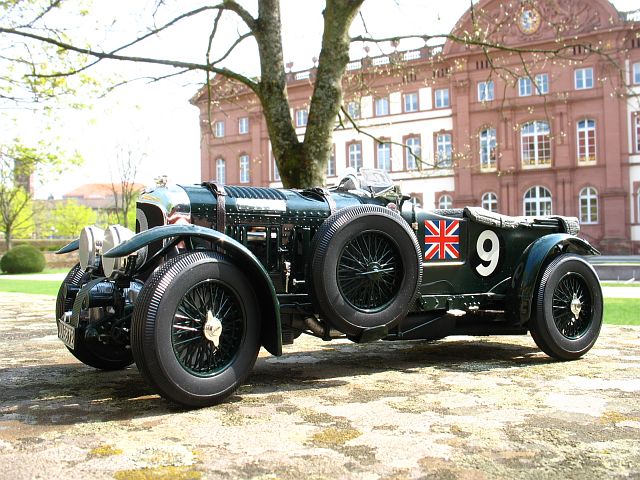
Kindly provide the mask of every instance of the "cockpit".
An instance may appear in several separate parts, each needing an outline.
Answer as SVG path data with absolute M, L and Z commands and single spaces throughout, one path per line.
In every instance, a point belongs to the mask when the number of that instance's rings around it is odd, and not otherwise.
M 354 168 L 348 168 L 345 173 L 336 186 L 330 188 L 330 190 L 374 197 L 381 197 L 389 195 L 396 197 L 401 196 L 400 190 L 385 171 L 377 169 L 369 169 L 361 168 L 358 173 Z

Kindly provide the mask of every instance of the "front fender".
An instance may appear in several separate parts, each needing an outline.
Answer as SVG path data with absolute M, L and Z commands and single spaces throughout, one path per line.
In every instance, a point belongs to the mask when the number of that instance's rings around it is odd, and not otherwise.
M 530 320 L 532 313 L 533 298 L 539 283 L 543 268 L 556 256 L 563 253 L 573 253 L 581 255 L 599 255 L 600 252 L 583 239 L 567 234 L 556 233 L 544 236 L 529 245 L 522 255 L 513 276 L 512 287 L 516 301 L 511 310 L 518 316 L 520 325 L 524 325 Z
M 274 286 L 265 268 L 249 249 L 229 236 L 214 230 L 194 225 L 169 225 L 156 227 L 137 234 L 128 240 L 104 253 L 103 256 L 110 258 L 127 256 L 154 242 L 174 237 L 196 237 L 208 240 L 222 249 L 224 254 L 232 258 L 247 274 L 250 280 L 255 286 L 254 290 L 263 316 L 262 321 L 262 345 L 272 354 L 277 356 L 282 354 L 282 331 L 279 306 Z
M 79 249 L 79 239 L 76 239 L 65 246 L 61 248 L 57 251 L 54 253 L 59 254 L 64 254 L 72 252 Z

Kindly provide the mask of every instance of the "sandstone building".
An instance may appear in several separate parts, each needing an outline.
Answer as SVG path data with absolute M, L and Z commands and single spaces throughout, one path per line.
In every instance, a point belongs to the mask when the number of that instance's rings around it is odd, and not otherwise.
M 504 2 L 500 0 L 481 0 L 459 20 L 452 32 L 455 36 L 479 27 L 491 43 L 505 45 L 505 49 L 486 48 L 448 40 L 442 45 L 427 45 L 419 49 L 357 59 L 349 63 L 344 80 L 346 109 L 357 122 L 358 130 L 345 119 L 335 127 L 333 156 L 327 170 L 327 184 L 333 184 L 347 167 L 380 167 L 428 209 L 477 205 L 511 215 L 561 214 L 580 217 L 583 226 L 581 235 L 607 253 L 640 253 L 640 18 L 620 13 L 606 0 Z M 281 186 L 261 108 L 256 96 L 243 87 L 218 77 L 191 100 L 201 111 L 201 179 L 236 184 Z M 288 90 L 294 123 L 300 135 L 304 133 L 314 77 L 314 69 L 288 73 Z

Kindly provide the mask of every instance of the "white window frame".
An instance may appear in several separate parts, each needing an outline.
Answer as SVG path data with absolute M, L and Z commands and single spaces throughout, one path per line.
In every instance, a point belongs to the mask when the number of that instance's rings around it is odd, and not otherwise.
M 523 212 L 525 216 L 533 216 L 552 215 L 553 201 L 551 192 L 545 186 L 536 185 L 526 191 L 523 197 Z M 529 212 L 527 212 L 527 206 L 530 206 Z
M 333 177 L 337 175 L 336 170 L 336 162 L 335 149 L 335 145 L 333 145 L 331 150 L 330 157 L 327 163 L 327 167 L 326 176 L 329 177 Z
M 497 145 L 496 130 L 490 126 L 480 131 L 479 135 L 480 155 L 480 164 L 481 170 L 495 170 L 497 163 Z
M 447 88 L 443 88 L 441 89 L 436 89 L 434 94 L 435 102 L 435 108 L 449 108 L 450 104 L 449 89 Z
M 521 142 L 521 164 L 525 167 L 551 166 L 552 151 L 550 125 L 545 121 L 537 121 L 528 122 L 522 125 L 520 129 Z M 525 163 L 525 138 L 527 139 L 532 137 L 534 141 L 533 145 L 534 163 Z M 543 157 L 545 150 L 543 142 L 547 144 L 548 148 L 548 158 Z M 529 132 L 525 132 L 525 128 L 530 125 L 533 125 L 533 131 Z M 540 128 L 545 125 L 547 129 Z
M 594 84 L 594 71 L 593 67 L 585 67 L 574 70 L 574 85 L 576 90 L 584 90 L 593 88 Z
M 250 160 L 249 155 L 244 154 L 239 157 L 239 183 L 250 183 Z
M 352 119 L 356 119 L 360 118 L 361 114 L 361 109 L 360 102 L 358 101 L 350 101 L 347 105 L 347 111 L 349 115 Z
M 640 85 L 640 62 L 639 62 L 632 64 L 632 83 L 636 85 Z
M 356 142 L 349 144 L 348 149 L 348 166 L 355 169 L 357 173 L 362 166 L 363 166 L 362 161 L 362 145 L 360 142 Z
M 588 163 L 590 164 L 596 162 L 597 158 L 597 139 L 596 122 L 594 119 L 586 118 L 578 121 L 576 125 L 576 148 L 578 163 Z M 594 153 L 593 158 L 591 158 L 586 154 L 591 150 L 591 146 Z M 592 137 L 593 145 L 590 144 L 590 132 L 594 132 Z M 584 145 L 581 146 L 581 137 L 584 137 Z
M 518 88 L 519 96 L 521 97 L 532 96 L 533 88 L 531 78 L 527 77 L 520 77 L 518 80 Z
M 634 149 L 636 153 L 640 153 L 640 112 L 635 112 L 634 119 L 634 123 L 633 127 L 634 131 L 634 143 L 635 149 Z
M 549 93 L 549 75 L 546 73 L 535 74 L 534 81 L 535 95 L 543 95 Z
M 478 102 L 484 102 L 493 101 L 495 97 L 494 86 L 494 80 L 483 81 L 478 83 Z
M 436 136 L 436 166 L 442 168 L 448 168 L 452 166 L 452 134 L 447 132 L 443 133 L 438 133 Z
M 408 113 L 417 112 L 419 109 L 419 103 L 418 94 L 415 92 L 411 92 L 403 95 L 403 103 L 404 113 Z
M 224 158 L 220 157 L 216 159 L 216 182 L 222 184 L 226 183 L 226 162 Z
M 438 209 L 449 209 L 453 207 L 453 200 L 451 196 L 452 195 L 444 194 L 439 197 L 438 202 Z
M 306 127 L 308 120 L 308 110 L 306 109 L 299 109 L 297 110 L 296 111 L 296 127 Z
M 498 202 L 497 194 L 494 192 L 486 192 L 482 197 L 481 204 L 482 208 L 491 212 L 497 212 Z
M 579 208 L 580 222 L 583 224 L 597 224 L 599 215 L 598 194 L 597 190 L 593 187 L 589 186 L 582 189 L 579 194 Z M 585 209 L 583 212 L 583 206 Z
M 273 167 L 273 173 L 272 175 L 273 181 L 279 181 L 282 179 L 281 178 L 277 165 L 277 163 L 274 156 L 273 159 L 272 163 Z
M 387 142 L 377 142 L 376 149 L 376 168 L 389 172 L 391 171 L 391 144 Z
M 375 99 L 374 106 L 374 115 L 377 117 L 382 116 L 389 115 L 390 110 L 389 99 L 388 97 L 379 97 Z
M 421 137 L 417 135 L 407 137 L 405 142 L 406 146 L 406 170 L 417 170 L 419 160 L 417 159 L 422 157 L 421 146 Z
M 238 133 L 242 135 L 250 133 L 249 132 L 249 117 L 240 117 L 238 123 Z
M 225 122 L 223 121 L 218 121 L 214 122 L 214 136 L 217 138 L 223 138 L 225 135 Z

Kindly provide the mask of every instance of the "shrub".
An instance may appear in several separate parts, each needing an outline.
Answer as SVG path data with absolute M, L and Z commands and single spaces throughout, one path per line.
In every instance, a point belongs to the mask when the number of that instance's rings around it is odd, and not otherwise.
M 46 264 L 44 256 L 38 249 L 30 245 L 18 245 L 5 254 L 0 261 L 0 268 L 7 273 L 33 273 L 40 272 L 44 269 Z

